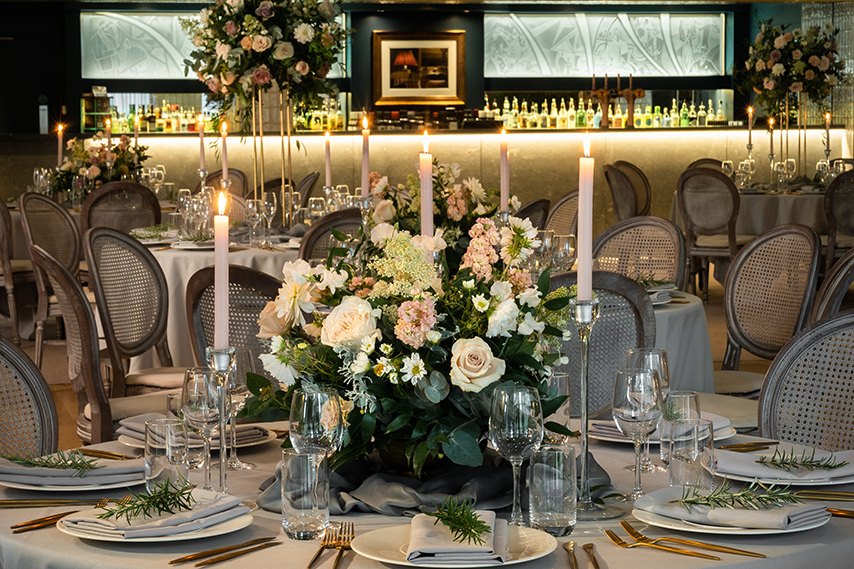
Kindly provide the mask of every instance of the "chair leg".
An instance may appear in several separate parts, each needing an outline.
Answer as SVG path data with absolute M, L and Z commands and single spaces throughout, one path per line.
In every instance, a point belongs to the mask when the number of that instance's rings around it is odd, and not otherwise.
M 38 368 L 41 368 L 43 354 L 44 334 L 44 329 L 45 321 L 40 319 L 37 323 L 35 337 L 35 363 Z
M 13 291 L 7 289 L 7 301 L 9 309 L 9 315 L 12 326 L 13 342 L 19 347 L 21 342 L 20 339 L 19 328 L 17 316 L 17 310 Z
M 703 298 L 705 303 L 708 303 L 709 299 L 709 258 L 705 256 L 702 260 L 702 282 Z

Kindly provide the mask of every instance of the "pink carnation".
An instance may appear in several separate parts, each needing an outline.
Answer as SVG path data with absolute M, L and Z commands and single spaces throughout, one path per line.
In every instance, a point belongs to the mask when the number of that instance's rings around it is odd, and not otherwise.
M 514 295 L 518 295 L 525 290 L 532 287 L 533 283 L 531 275 L 529 272 L 523 271 L 516 268 L 510 268 L 507 273 L 507 281 L 511 284 Z
M 436 323 L 436 318 L 434 308 L 434 302 L 431 298 L 419 301 L 413 300 L 403 302 L 398 309 L 398 320 L 395 326 L 395 335 L 402 342 L 417 349 L 423 346 L 426 340 L 426 336 Z

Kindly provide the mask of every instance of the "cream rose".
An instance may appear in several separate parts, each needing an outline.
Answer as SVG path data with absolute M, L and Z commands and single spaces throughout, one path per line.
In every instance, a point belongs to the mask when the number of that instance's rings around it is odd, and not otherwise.
M 506 369 L 504 360 L 494 357 L 491 349 L 482 338 L 477 337 L 470 339 L 459 339 L 452 345 L 451 370 L 450 375 L 452 383 L 464 391 L 473 392 L 478 392 L 501 377 Z
M 380 200 L 377 205 L 372 216 L 374 221 L 378 224 L 390 221 L 396 213 L 396 208 L 391 200 Z
M 270 338 L 282 335 L 287 332 L 288 328 L 283 318 L 277 316 L 278 310 L 275 301 L 270 301 L 261 312 L 258 319 L 259 331 L 256 337 L 263 338 Z
M 377 323 L 374 311 L 369 302 L 356 296 L 351 296 L 346 298 L 336 307 L 331 312 L 324 321 L 321 330 L 321 342 L 325 345 L 335 348 L 348 348 L 354 350 L 359 349 L 363 340 L 373 335 L 377 329 Z

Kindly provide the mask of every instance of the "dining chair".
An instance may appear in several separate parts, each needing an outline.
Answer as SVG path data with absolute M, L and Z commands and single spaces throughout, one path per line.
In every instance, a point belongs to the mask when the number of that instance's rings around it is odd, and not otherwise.
M 243 197 L 235 195 L 230 195 L 230 205 L 228 211 L 229 223 L 241 223 L 245 221 L 246 199 Z
M 30 192 L 22 195 L 20 201 L 23 230 L 28 247 L 38 245 L 65 267 L 74 278 L 79 278 L 81 255 L 81 239 L 79 227 L 68 211 L 54 200 L 44 195 Z M 34 270 L 34 276 L 38 298 L 36 316 L 35 345 L 35 364 L 40 367 L 42 362 L 46 319 L 53 317 L 62 318 L 62 313 L 56 298 L 39 270 Z M 94 295 L 86 289 L 85 293 L 91 304 L 95 302 Z
M 332 230 L 353 236 L 357 235 L 362 226 L 362 218 L 360 210 L 356 208 L 348 208 L 327 214 L 311 225 L 301 240 L 298 257 L 307 261 L 316 263 L 327 260 L 330 247 L 341 246 L 340 242 L 333 237 Z
M 32 263 L 29 259 L 11 259 L 12 225 L 11 216 L 7 207 L 0 207 L 0 283 L 6 291 L 8 313 L 12 328 L 12 340 L 16 345 L 20 345 L 20 337 L 17 304 L 15 294 L 15 285 L 33 283 L 35 278 Z
M 578 213 L 578 190 L 572 190 L 560 198 L 550 209 L 545 225 L 545 230 L 552 230 L 557 235 L 573 235 L 577 234 Z
M 231 186 L 229 190 L 233 195 L 246 196 L 247 191 L 251 192 L 251 187 L 248 182 L 246 174 L 239 169 L 228 167 L 228 178 L 231 182 Z M 219 190 L 221 186 L 222 170 L 217 170 L 208 174 L 205 180 L 205 185 L 214 187 L 215 190 Z M 202 188 L 201 181 L 194 189 L 192 193 L 198 193 Z
M 618 168 L 611 164 L 605 164 L 603 168 L 606 181 L 608 185 L 612 199 L 615 217 L 617 222 L 623 221 L 630 218 L 638 215 L 638 199 L 629 177 Z
M 832 451 L 854 449 L 854 429 L 851 418 L 854 413 L 854 382 L 851 371 L 854 366 L 854 309 L 824 319 L 803 330 L 782 348 L 768 370 L 759 399 L 759 428 L 760 436 Z
M 629 161 L 619 160 L 613 163 L 630 181 L 635 193 L 637 202 L 637 214 L 642 216 L 649 215 L 651 204 L 651 186 L 648 178 L 642 170 L 637 166 Z
M 543 198 L 529 202 L 522 206 L 512 216 L 522 219 L 528 218 L 531 222 L 532 226 L 538 230 L 544 229 L 549 213 L 551 204 L 550 200 Z
M 636 216 L 617 223 L 598 235 L 593 244 L 592 255 L 598 263 L 598 269 L 618 273 L 636 280 L 652 280 L 673 282 L 678 287 L 682 287 L 685 267 L 684 243 L 681 231 L 670 221 L 662 218 L 650 216 Z
M 727 263 L 735 258 L 739 247 L 750 241 L 754 236 L 736 234 L 735 230 L 740 204 L 739 194 L 732 180 L 721 171 L 708 168 L 701 167 L 686 170 L 682 173 L 677 183 L 677 202 L 684 224 L 686 252 L 686 278 L 689 279 L 692 292 L 696 293 L 698 288 L 694 276 L 696 272 L 703 292 L 704 300 L 708 301 L 709 259 Z
M 152 253 L 136 239 L 124 233 L 105 227 L 95 227 L 85 233 L 84 252 L 90 268 L 91 279 L 108 354 L 103 363 L 109 362 L 110 396 L 136 395 L 148 392 L 182 387 L 185 368 L 173 367 L 167 336 L 168 298 L 167 282 L 162 269 Z M 129 359 L 142 354 L 155 348 L 161 367 L 129 372 Z
M 824 197 L 824 209 L 828 227 L 826 246 L 826 258 L 825 263 L 826 267 L 831 267 L 837 255 L 842 255 L 845 251 L 854 247 L 854 170 L 849 170 L 839 175 L 829 184 Z
M 66 316 L 68 369 L 71 386 L 77 396 L 78 404 L 76 425 L 78 438 L 85 444 L 95 444 L 113 439 L 116 425 L 120 419 L 144 413 L 165 411 L 165 392 L 128 397 L 109 398 L 101 375 L 98 332 L 92 309 L 81 286 L 65 266 L 39 246 L 31 246 L 30 251 L 34 265 L 43 273 L 55 292 L 58 302 Z
M 724 162 L 720 159 L 710 158 L 701 158 L 693 161 L 686 169 L 701 168 L 708 168 L 723 172 L 722 163 Z
M 591 417 L 605 414 L 609 409 L 612 399 L 616 372 L 624 367 L 628 349 L 638 347 L 651 348 L 655 345 L 656 327 L 653 306 L 648 294 L 638 283 L 625 276 L 605 271 L 593 271 L 592 276 L 593 291 L 600 303 L 599 316 L 591 330 L 589 356 L 588 407 Z M 580 416 L 580 355 L 581 345 L 575 326 L 570 322 L 571 340 L 561 342 L 561 353 L 569 359 L 567 364 L 554 366 L 554 371 L 568 373 L 570 389 L 570 413 L 574 416 Z M 577 284 L 577 272 L 552 274 L 550 282 L 550 291 Z
M 81 215 L 81 225 L 83 233 L 92 227 L 108 227 L 128 233 L 135 229 L 143 227 L 150 227 L 161 223 L 161 210 L 158 198 L 151 190 L 138 183 L 126 181 L 110 182 L 91 192 L 86 198 L 83 203 Z
M 840 311 L 845 297 L 854 282 L 854 247 L 837 260 L 827 272 L 815 296 L 809 320 L 810 325 Z
M 24 456 L 41 456 L 56 452 L 58 445 L 58 435 L 59 425 L 56 407 L 47 382 L 37 366 L 22 350 L 4 338 L 0 338 L 0 399 L 3 411 L 0 415 L 0 455 Z
M 320 172 L 311 172 L 299 181 L 294 190 L 300 193 L 301 199 L 300 208 L 307 208 L 309 201 L 320 175 Z
M 750 397 L 757 396 L 764 380 L 763 374 L 739 370 L 742 349 L 762 358 L 773 359 L 788 341 L 806 325 L 810 311 L 816 286 L 820 256 L 820 240 L 815 230 L 806 226 L 793 224 L 775 227 L 757 237 L 742 249 L 729 268 L 724 289 L 724 303 L 727 331 L 727 344 L 721 371 L 715 371 L 715 388 L 717 393 Z
M 835 170 L 837 164 L 842 164 L 845 171 L 851 170 L 854 166 L 854 158 L 838 158 L 830 160 L 830 165 L 832 170 Z

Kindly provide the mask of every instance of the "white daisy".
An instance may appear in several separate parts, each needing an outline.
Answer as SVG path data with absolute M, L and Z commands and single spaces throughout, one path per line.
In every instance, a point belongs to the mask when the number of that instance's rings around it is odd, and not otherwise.
M 426 375 L 426 369 L 423 362 L 418 354 L 414 353 L 409 356 L 405 357 L 404 356 L 402 369 L 403 375 L 403 379 L 408 382 L 414 384 Z
M 315 33 L 314 29 L 310 24 L 306 23 L 302 23 L 294 29 L 294 37 L 297 42 L 304 44 L 311 42 L 314 37 Z

